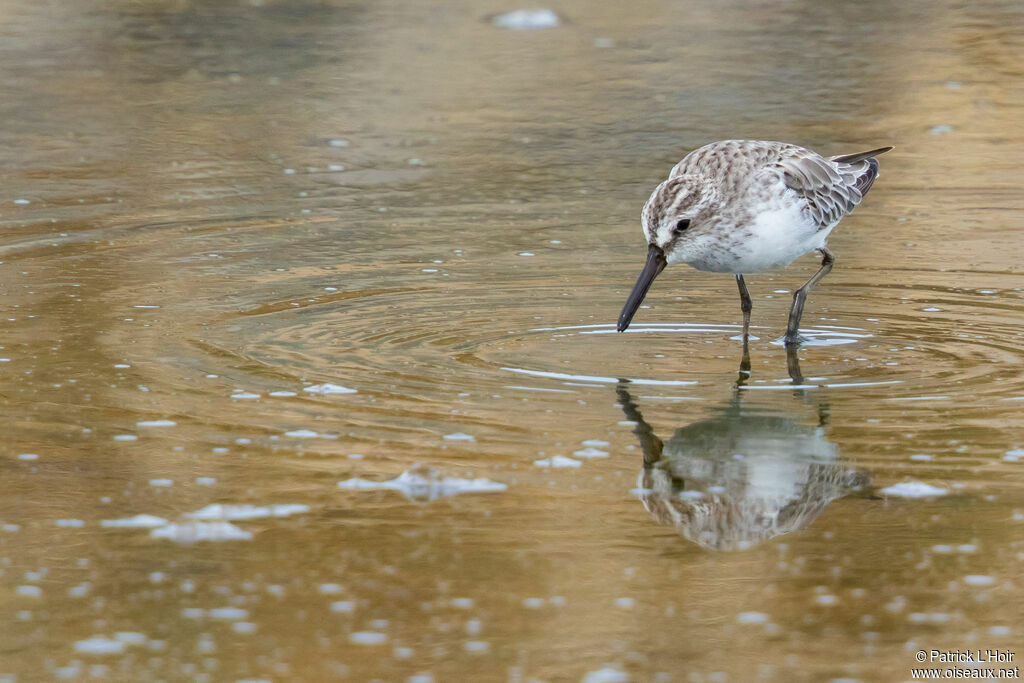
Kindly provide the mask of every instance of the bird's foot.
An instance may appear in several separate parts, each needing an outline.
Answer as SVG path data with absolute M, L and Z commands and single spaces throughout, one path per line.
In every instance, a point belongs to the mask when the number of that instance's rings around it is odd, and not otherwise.
M 797 332 L 792 333 L 787 333 L 783 339 L 784 344 L 788 348 L 793 348 L 801 345 L 808 340 Z

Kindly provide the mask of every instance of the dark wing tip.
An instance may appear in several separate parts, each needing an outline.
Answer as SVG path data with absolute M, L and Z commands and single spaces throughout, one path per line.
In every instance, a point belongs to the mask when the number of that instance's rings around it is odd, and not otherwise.
M 864 152 L 830 157 L 830 161 L 841 163 L 851 164 L 883 154 L 892 150 L 895 146 L 888 146 Z

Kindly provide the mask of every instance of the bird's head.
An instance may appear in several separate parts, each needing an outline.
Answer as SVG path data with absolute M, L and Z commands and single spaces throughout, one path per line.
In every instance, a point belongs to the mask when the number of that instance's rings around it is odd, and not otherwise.
M 644 206 L 641 217 L 644 234 L 649 245 L 647 261 L 620 315 L 617 328 L 620 332 L 626 330 L 655 278 L 669 263 L 685 262 L 694 237 L 702 233 L 708 206 L 714 199 L 712 191 L 698 177 L 689 175 L 677 175 L 659 184 Z
M 645 204 L 641 215 L 644 234 L 650 246 L 659 248 L 664 254 L 668 263 L 685 261 L 686 244 L 697 234 L 701 233 L 707 208 L 714 198 L 714 193 L 708 184 L 700 177 L 691 175 L 679 175 L 670 178 L 657 186 Z

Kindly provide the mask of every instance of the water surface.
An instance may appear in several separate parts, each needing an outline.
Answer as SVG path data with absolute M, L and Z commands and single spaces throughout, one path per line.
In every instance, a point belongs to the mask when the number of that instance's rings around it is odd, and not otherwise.
M 1024 306 L 1020 287 L 1022 51 L 1019 4 L 739 2 L 709 5 L 559 3 L 563 25 L 535 32 L 498 29 L 486 17 L 509 8 L 471 3 L 89 2 L 50 7 L 10 0 L 0 24 L 0 425 L 0 673 L 15 680 L 403 680 L 419 674 L 442 680 L 910 680 L 917 649 L 997 649 L 1021 653 L 1024 594 L 1018 578 L 1024 545 Z M 791 357 L 778 345 L 792 293 L 818 266 L 808 255 L 786 270 L 749 276 L 755 331 L 745 372 L 733 279 L 676 266 L 662 275 L 626 335 L 612 327 L 645 256 L 638 213 L 649 191 L 689 149 L 725 137 L 779 138 L 835 155 L 894 143 L 870 196 L 830 237 L 838 265 L 809 298 L 803 324 L 813 341 Z

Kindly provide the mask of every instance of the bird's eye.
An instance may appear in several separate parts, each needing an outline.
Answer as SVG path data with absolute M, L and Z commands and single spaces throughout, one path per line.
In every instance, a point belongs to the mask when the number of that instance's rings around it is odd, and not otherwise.
M 685 218 L 679 220 L 676 224 L 674 230 L 677 233 L 681 233 L 688 229 L 690 225 L 690 220 Z

